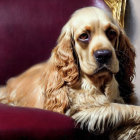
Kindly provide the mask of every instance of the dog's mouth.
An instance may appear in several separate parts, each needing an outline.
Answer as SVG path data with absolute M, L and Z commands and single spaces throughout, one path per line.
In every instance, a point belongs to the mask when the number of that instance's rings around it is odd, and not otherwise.
M 112 75 L 112 74 L 116 74 L 114 73 L 113 72 L 110 68 L 109 66 L 105 65 L 104 65 L 99 67 L 94 71 L 93 75 L 99 74 L 103 75 L 102 74 L 108 73 Z
M 94 71 L 93 75 L 88 76 L 95 86 L 100 89 L 100 90 L 103 94 L 105 91 L 106 85 L 112 78 L 115 73 L 111 70 L 110 66 L 106 65 L 104 65 L 99 67 Z

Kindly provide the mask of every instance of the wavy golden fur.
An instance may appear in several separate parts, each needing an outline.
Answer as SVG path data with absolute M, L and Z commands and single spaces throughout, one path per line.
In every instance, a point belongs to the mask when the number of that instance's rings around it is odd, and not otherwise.
M 110 14 L 94 7 L 88 7 L 76 11 L 63 28 L 58 41 L 57 45 L 53 50 L 50 59 L 46 62 L 34 66 L 20 75 L 9 80 L 8 81 L 6 86 L 1 87 L 0 92 L 0 98 L 2 103 L 19 106 L 30 107 L 35 107 L 55 111 L 73 117 L 77 123 L 80 123 L 81 127 L 85 127 L 91 132 L 100 134 L 103 133 L 108 132 L 111 140 L 116 139 L 120 140 L 125 139 L 129 140 L 136 139 L 140 139 L 140 107 L 126 104 L 131 102 L 133 93 L 133 86 L 132 82 L 134 75 L 134 69 L 135 65 L 134 61 L 135 57 L 135 52 L 133 47 L 124 32 L 113 19 Z

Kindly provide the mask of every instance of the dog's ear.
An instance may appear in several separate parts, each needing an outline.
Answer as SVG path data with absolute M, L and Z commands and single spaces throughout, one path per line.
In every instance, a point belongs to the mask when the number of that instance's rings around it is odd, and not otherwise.
M 63 30 L 62 31 L 58 40 L 57 45 L 52 52 L 52 54 L 50 59 L 48 62 L 49 67 L 45 70 L 46 72 L 43 77 L 45 80 L 43 85 L 46 85 L 46 99 L 45 103 L 46 109 L 47 109 L 63 113 L 68 106 L 68 102 L 67 89 L 65 86 L 66 85 L 72 86 L 76 84 L 78 80 L 79 76 L 78 67 L 76 63 L 74 49 L 74 43 L 72 37 L 72 36 L 68 27 L 64 26 Z
M 53 50 L 54 60 L 55 64 L 58 69 L 59 73 L 66 84 L 71 85 L 71 86 L 77 82 L 79 75 L 77 62 L 76 55 L 74 47 L 75 42 L 74 44 L 74 41 L 73 36 L 71 32 L 70 27 L 66 24 L 63 28 L 59 38 L 58 39 L 57 47 Z
M 123 30 L 121 29 L 120 31 L 119 40 L 117 44 L 117 46 L 116 51 L 119 62 L 119 65 L 120 69 L 116 76 L 116 78 L 119 84 L 120 93 L 121 95 L 127 103 L 131 102 L 130 99 L 131 95 L 134 91 L 133 90 L 134 87 L 132 81 L 134 77 L 135 73 L 135 69 L 134 71 L 135 65 L 135 50 L 133 46 Z

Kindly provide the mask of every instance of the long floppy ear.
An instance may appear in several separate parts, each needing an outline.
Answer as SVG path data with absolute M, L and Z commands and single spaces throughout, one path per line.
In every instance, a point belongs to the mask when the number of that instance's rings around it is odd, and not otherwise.
M 78 68 L 77 59 L 74 47 L 75 43 L 73 37 L 73 36 L 68 25 L 66 24 L 62 30 L 61 34 L 58 40 L 58 44 L 56 48 L 55 48 L 53 52 L 54 54 L 55 64 L 59 70 L 60 74 L 64 81 L 67 85 L 72 86 L 76 83 L 79 77 L 79 73 Z
M 121 29 L 119 38 L 119 42 L 116 49 L 117 56 L 119 60 L 119 65 L 120 69 L 116 76 L 116 78 L 119 84 L 120 95 L 123 97 L 125 102 L 127 103 L 131 103 L 131 95 L 133 94 L 134 90 L 133 91 L 134 87 L 134 86 L 132 82 L 133 79 L 135 74 L 135 69 L 134 71 L 135 65 L 135 50 L 128 38 L 122 29 Z
M 65 85 L 72 86 L 77 82 L 77 81 L 79 77 L 78 66 L 77 66 L 74 54 L 73 45 L 75 44 L 71 41 L 73 41 L 71 37 L 72 37 L 69 29 L 65 26 L 62 31 L 60 37 L 59 37 L 57 45 L 52 52 L 52 54 L 50 59 L 48 62 L 49 67 L 47 67 L 45 75 L 46 79 L 44 84 L 46 85 L 46 99 L 45 104 L 46 102 L 45 108 L 51 110 L 63 113 L 68 106 L 68 102 L 67 91 L 67 86 Z

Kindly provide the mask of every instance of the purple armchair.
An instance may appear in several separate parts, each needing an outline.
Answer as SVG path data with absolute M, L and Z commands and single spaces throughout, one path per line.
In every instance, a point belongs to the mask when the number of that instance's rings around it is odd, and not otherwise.
M 19 0 L 0 0 L 0 85 L 4 85 L 8 78 L 15 76 L 19 74 L 28 68 L 32 65 L 46 60 L 50 55 L 51 50 L 55 45 L 57 38 L 63 26 L 69 18 L 72 13 L 77 9 L 87 6 L 95 6 L 99 7 L 106 8 L 106 6 L 103 0 L 72 0 L 68 1 L 64 0 Z M 96 139 L 106 139 L 106 137 L 102 137 L 96 136 L 85 131 L 75 127 L 74 121 L 70 118 L 60 114 L 48 111 L 36 109 L 16 107 L 7 106 L 7 105 L 0 104 L 0 139 L 64 139 L 90 139 L 94 137 Z

